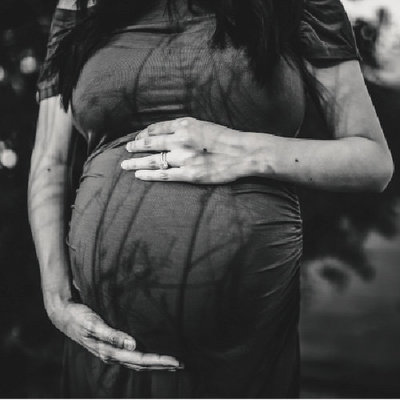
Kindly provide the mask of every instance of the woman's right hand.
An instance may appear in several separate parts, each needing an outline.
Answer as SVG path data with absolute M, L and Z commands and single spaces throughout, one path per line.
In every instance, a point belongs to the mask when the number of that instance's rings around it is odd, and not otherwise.
M 79 344 L 107 364 L 119 364 L 131 369 L 138 371 L 147 370 L 165 370 L 174 371 L 182 368 L 181 364 L 174 357 L 140 352 L 135 350 L 136 346 L 135 340 L 127 334 L 109 327 L 98 315 L 85 305 L 71 302 L 59 302 L 58 306 L 47 307 L 49 317 L 54 325 L 63 333 L 71 339 Z

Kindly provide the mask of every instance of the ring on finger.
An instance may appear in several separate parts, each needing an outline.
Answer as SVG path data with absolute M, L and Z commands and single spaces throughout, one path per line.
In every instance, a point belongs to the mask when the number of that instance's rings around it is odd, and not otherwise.
M 167 152 L 161 152 L 160 157 L 159 168 L 162 170 L 168 169 L 169 168 L 169 164 L 167 160 Z

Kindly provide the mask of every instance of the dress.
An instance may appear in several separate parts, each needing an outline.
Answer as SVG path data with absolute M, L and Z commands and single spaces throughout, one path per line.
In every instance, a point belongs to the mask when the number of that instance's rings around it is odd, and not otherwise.
M 185 370 L 177 372 L 158 371 L 137 372 L 115 365 L 106 365 L 76 344 L 67 341 L 64 374 L 64 397 L 244 397 L 297 397 L 299 387 L 299 351 L 297 326 L 299 315 L 299 262 L 302 250 L 302 224 L 298 200 L 294 188 L 289 184 L 251 177 L 223 185 L 195 185 L 183 183 L 143 182 L 135 179 L 132 172 L 120 170 L 120 162 L 129 156 L 123 145 L 134 138 L 137 131 L 154 122 L 188 116 L 221 124 L 243 131 L 268 132 L 290 137 L 296 135 L 302 123 L 305 111 L 304 87 L 298 71 L 283 60 L 276 75 L 264 89 L 254 81 L 244 52 L 229 46 L 224 50 L 210 48 L 209 43 L 215 24 L 214 16 L 206 12 L 194 15 L 185 8 L 173 24 L 163 15 L 161 7 L 157 8 L 114 33 L 110 40 L 85 65 L 72 98 L 74 123 L 87 140 L 89 152 L 73 209 L 68 239 L 73 280 L 82 301 L 93 309 L 111 326 L 131 334 L 137 341 L 139 350 L 174 356 L 185 364 Z M 301 31 L 305 57 L 312 61 L 329 60 L 337 62 L 358 58 L 350 26 L 339 0 L 308 0 Z M 73 11 L 56 9 L 49 46 L 49 55 L 64 30 L 73 26 L 77 17 Z M 57 94 L 57 78 L 39 80 L 40 99 Z

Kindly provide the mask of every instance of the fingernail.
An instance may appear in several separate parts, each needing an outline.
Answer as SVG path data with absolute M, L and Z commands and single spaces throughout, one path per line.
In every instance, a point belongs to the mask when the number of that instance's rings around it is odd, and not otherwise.
M 129 339 L 125 339 L 124 342 L 124 348 L 127 350 L 131 351 L 135 350 L 136 346 L 136 344 L 134 340 Z
M 174 363 L 173 367 L 176 368 L 180 368 L 181 363 L 179 361 L 175 360 L 174 359 L 173 365 Z
M 130 143 L 127 143 L 125 147 L 128 152 L 131 150 L 131 147 Z
M 124 169 L 128 169 L 125 167 L 127 167 L 126 163 L 124 160 L 121 164 L 121 168 Z

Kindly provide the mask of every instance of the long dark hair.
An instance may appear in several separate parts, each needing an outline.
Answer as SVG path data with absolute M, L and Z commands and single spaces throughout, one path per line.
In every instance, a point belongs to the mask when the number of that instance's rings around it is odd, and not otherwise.
M 200 4 L 216 14 L 216 28 L 212 40 L 212 45 L 223 48 L 228 41 L 236 47 L 245 49 L 249 58 L 251 67 L 257 80 L 262 84 L 267 81 L 280 58 L 289 54 L 299 67 L 307 86 L 312 86 L 313 97 L 317 97 L 314 83 L 303 62 L 299 50 L 299 32 L 303 11 L 303 0 L 187 0 L 189 9 L 193 10 L 193 3 Z M 77 82 L 83 66 L 88 59 L 109 37 L 114 30 L 129 24 L 133 16 L 137 16 L 145 12 L 151 1 L 147 0 L 97 0 L 96 4 L 88 13 L 87 0 L 77 0 L 79 23 L 63 38 L 49 61 L 46 73 L 59 75 L 59 86 L 63 107 L 67 110 L 71 100 L 72 92 Z M 167 0 L 168 11 L 171 17 L 174 8 L 175 0 Z

